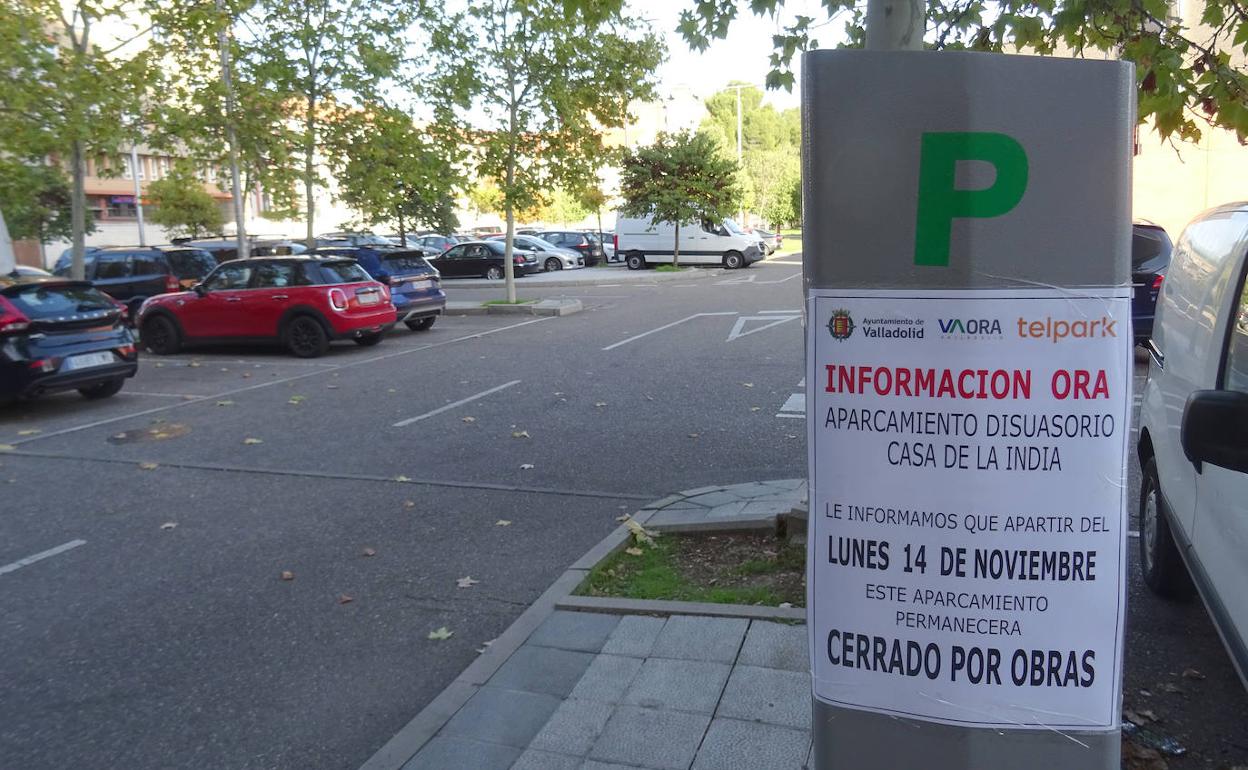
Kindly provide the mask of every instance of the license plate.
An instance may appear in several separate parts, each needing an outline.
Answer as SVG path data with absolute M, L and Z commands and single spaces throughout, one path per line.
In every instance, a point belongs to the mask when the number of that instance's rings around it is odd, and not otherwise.
M 428 279 L 417 279 L 409 281 L 410 288 L 416 290 L 423 290 L 429 288 L 431 281 Z
M 115 355 L 111 352 L 98 352 L 94 353 L 82 354 L 71 356 L 65 359 L 61 367 L 62 371 L 76 370 L 112 364 L 115 360 Z
M 360 305 L 365 306 L 377 305 L 380 301 L 380 294 L 376 292 L 357 294 L 357 299 Z

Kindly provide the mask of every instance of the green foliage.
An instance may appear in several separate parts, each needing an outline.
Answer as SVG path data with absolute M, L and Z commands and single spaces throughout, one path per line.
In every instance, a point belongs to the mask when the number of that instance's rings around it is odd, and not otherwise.
M 463 180 L 456 164 L 459 152 L 453 137 L 433 130 L 418 129 L 407 114 L 395 108 L 380 108 L 374 111 L 348 114 L 336 134 L 334 152 L 340 199 L 361 213 L 365 226 L 402 220 L 405 228 L 426 227 L 447 234 L 460 226 L 454 212 L 454 197 Z
M 681 224 L 702 221 L 719 222 L 731 215 L 741 198 L 741 188 L 737 176 L 738 166 L 721 155 L 714 140 L 706 133 L 660 134 L 653 145 L 639 148 L 627 154 L 622 164 L 620 190 L 623 201 L 621 212 L 630 217 L 652 217 L 655 222 L 673 223 L 677 227 L 675 264 L 679 263 L 679 228 Z
M 737 91 L 741 94 L 743 183 L 745 208 L 757 213 L 766 221 L 772 224 L 793 221 L 798 215 L 793 213 L 790 189 L 793 180 L 800 177 L 800 115 L 797 109 L 779 111 L 763 102 L 763 91 L 752 86 L 730 87 L 706 99 L 707 113 L 701 129 L 715 138 L 725 154 L 736 155 Z
M 478 216 L 488 213 L 501 213 L 503 208 L 503 195 L 497 184 L 488 179 L 480 179 L 467 193 L 469 204 Z
M 602 130 L 625 124 L 628 102 L 653 96 L 653 76 L 664 55 L 659 39 L 632 18 L 619 2 L 597 4 L 570 0 L 480 0 L 461 12 L 444 9 L 442 18 L 430 27 L 428 92 L 442 121 L 462 121 L 474 147 L 477 175 L 495 180 L 502 194 L 502 207 L 507 223 L 507 245 L 511 249 L 515 212 L 541 204 L 547 191 L 557 188 L 576 190 L 588 184 L 604 155 Z M 508 259 L 508 298 L 514 298 L 514 287 Z M 474 120 L 462 118 L 471 108 Z
M 1198 140 L 1202 123 L 1235 131 L 1241 142 L 1248 142 L 1248 78 L 1241 66 L 1248 49 L 1248 11 L 1239 0 L 1205 0 L 1200 18 L 1176 18 L 1165 0 L 1009 0 L 1000 3 L 987 0 L 927 0 L 926 44 L 930 48 L 1069 55 L 1116 56 L 1137 63 L 1139 118 L 1142 123 L 1151 122 L 1159 137 Z M 827 22 L 800 15 L 774 35 L 767 87 L 792 89 L 795 80 L 791 62 L 798 52 L 819 47 L 814 30 L 836 19 L 843 19 L 849 47 L 861 47 L 865 41 L 866 0 L 824 0 Z M 724 38 L 740 9 L 737 0 L 694 0 L 693 7 L 682 11 L 678 29 L 694 50 L 704 50 L 714 38 Z M 772 18 L 784 4 L 784 0 L 751 0 L 748 7 L 755 16 Z
M 145 198 L 155 207 L 149 216 L 151 221 L 168 229 L 176 236 L 184 235 L 194 238 L 221 232 L 225 222 L 220 207 L 215 199 L 205 191 L 203 183 L 197 176 L 190 163 L 178 162 L 164 178 L 150 183 Z
M 0 209 L 4 214 L 11 238 L 18 240 L 30 238 L 45 243 L 54 240 L 71 238 L 72 233 L 70 212 L 71 196 L 63 171 L 59 168 L 37 163 L 26 163 L 13 158 L 0 158 Z M 90 222 L 87 229 L 94 229 Z

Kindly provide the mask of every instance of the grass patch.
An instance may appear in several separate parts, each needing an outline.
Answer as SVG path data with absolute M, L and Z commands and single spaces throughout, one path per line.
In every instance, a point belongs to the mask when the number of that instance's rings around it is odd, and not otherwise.
M 673 273 L 678 272 L 682 272 L 688 268 L 685 268 L 670 264 L 661 264 L 654 268 L 656 272 Z
M 536 303 L 538 299 L 529 299 L 521 300 L 519 299 L 514 302 L 510 302 L 504 299 L 500 299 L 496 300 L 489 300 L 482 303 L 484 306 L 501 305 L 520 305 Z
M 799 607 L 804 605 L 805 548 L 801 546 L 790 546 L 767 533 L 724 535 L 687 535 L 669 534 L 656 537 L 655 547 L 640 546 L 641 555 L 632 555 L 623 550 L 596 566 L 578 590 L 579 595 L 775 606 L 786 602 Z
M 783 240 L 781 248 L 777 251 L 777 255 L 783 255 L 795 253 L 802 251 L 802 230 L 798 229 L 782 230 L 781 233 Z

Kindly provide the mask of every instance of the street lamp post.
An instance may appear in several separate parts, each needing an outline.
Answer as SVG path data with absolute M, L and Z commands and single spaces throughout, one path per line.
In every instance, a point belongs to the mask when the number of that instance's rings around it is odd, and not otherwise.
M 139 162 L 137 150 L 137 142 L 132 142 L 130 149 L 130 159 L 132 174 L 134 201 L 136 212 L 139 245 L 145 248 L 146 244 L 142 198 L 142 194 L 139 171 Z

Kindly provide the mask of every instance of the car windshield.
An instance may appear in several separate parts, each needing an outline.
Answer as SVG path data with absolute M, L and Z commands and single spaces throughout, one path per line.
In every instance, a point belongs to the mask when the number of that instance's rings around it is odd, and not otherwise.
M 3 295 L 31 320 L 38 320 L 95 311 L 112 309 L 116 307 L 109 298 L 99 291 L 89 286 L 79 285 L 36 284 L 7 290 Z
M 321 267 L 329 283 L 350 283 L 363 282 L 372 280 L 365 270 L 353 261 L 334 261 L 321 263 Z
M 731 233 L 739 235 L 744 235 L 746 234 L 734 220 L 730 219 L 725 219 L 723 224 Z
M 394 246 L 396 242 L 380 235 L 368 234 L 356 236 L 356 243 L 363 245 L 371 245 Z
M 1133 229 L 1132 250 L 1132 267 L 1134 271 L 1145 267 L 1154 268 L 1163 266 L 1169 259 L 1171 248 L 1170 240 L 1163 229 L 1137 226 Z
M 198 249 L 179 249 L 165 252 L 174 275 L 181 279 L 196 279 L 204 277 L 216 267 L 217 262 L 209 252 Z
M 411 252 L 402 252 L 394 254 L 386 254 L 382 260 L 384 269 L 395 275 L 411 274 L 427 272 L 432 269 L 419 254 Z

